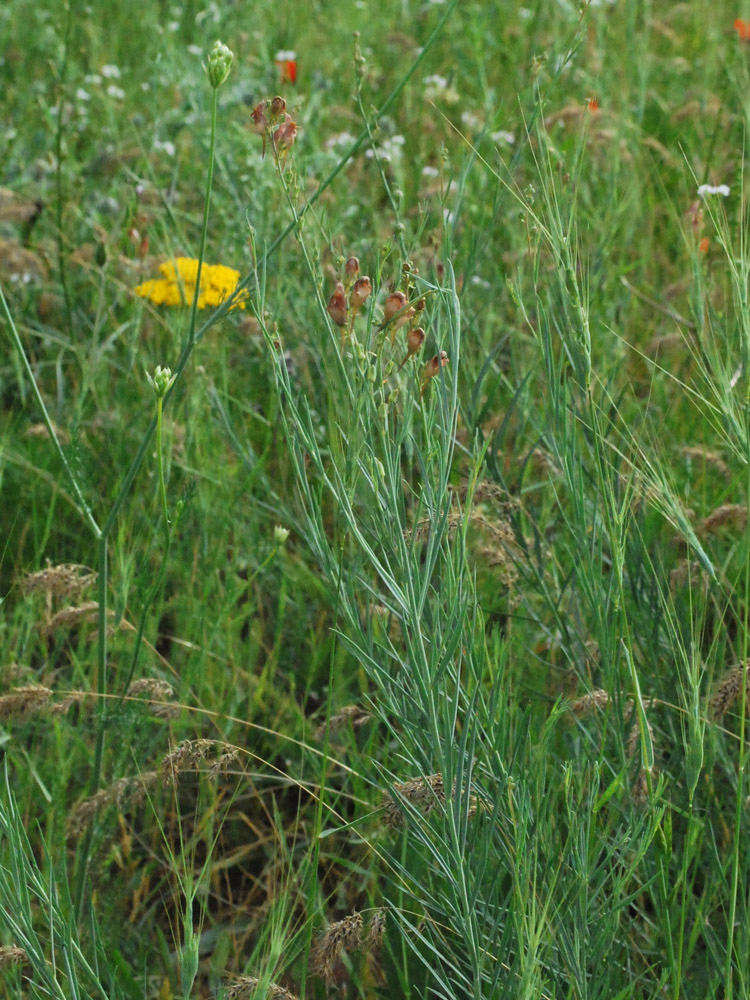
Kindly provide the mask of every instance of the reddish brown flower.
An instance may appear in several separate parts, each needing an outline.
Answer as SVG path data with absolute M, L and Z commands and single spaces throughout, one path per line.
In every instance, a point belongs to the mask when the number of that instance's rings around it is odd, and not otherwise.
M 399 371 L 407 361 L 420 350 L 424 342 L 426 336 L 425 331 L 422 327 L 415 327 L 408 332 L 407 337 L 407 353 L 399 367 Z
M 424 368 L 423 375 L 425 379 L 429 379 L 435 377 L 443 367 L 445 367 L 449 362 L 448 354 L 444 351 L 441 352 L 428 361 Z
M 269 123 L 266 115 L 267 101 L 262 101 L 256 105 L 251 114 L 253 121 L 253 130 L 262 137 L 262 156 L 265 157 L 266 147 L 266 139 L 269 129 Z
M 415 316 L 415 311 L 414 307 L 408 305 L 407 296 L 401 291 L 396 291 L 387 297 L 384 306 L 384 321 L 380 329 L 391 324 L 391 344 L 394 340 L 396 331 Z
M 430 380 L 438 375 L 438 374 L 449 362 L 449 357 L 445 351 L 441 351 L 428 361 L 423 370 L 423 374 L 420 395 L 424 393 L 425 388 Z
M 371 279 L 367 276 L 360 276 L 354 283 L 350 296 L 350 301 L 353 313 L 356 314 L 360 308 L 368 298 L 372 291 Z
M 271 138 L 274 154 L 283 163 L 296 138 L 298 128 L 297 124 L 293 121 L 290 115 L 285 114 L 283 123 L 274 131 Z
M 345 291 L 343 283 L 337 282 L 335 289 L 328 301 L 327 310 L 331 318 L 336 325 L 343 328 L 347 322 L 347 307 Z
M 750 42 L 750 21 L 747 21 L 737 18 L 734 22 L 733 26 L 740 40 L 744 42 Z

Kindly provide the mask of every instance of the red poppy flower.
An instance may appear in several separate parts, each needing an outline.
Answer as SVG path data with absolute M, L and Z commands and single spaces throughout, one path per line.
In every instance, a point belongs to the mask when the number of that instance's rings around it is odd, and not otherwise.
M 590 97 L 587 101 L 587 109 L 592 112 L 595 112 L 599 110 L 599 103 L 595 97 Z
M 740 40 L 746 42 L 750 41 L 750 21 L 746 21 L 738 18 L 734 22 L 733 28 L 737 33 Z
M 282 50 L 276 53 L 274 61 L 280 76 L 281 83 L 286 83 L 295 84 L 297 77 L 297 70 L 296 53 L 291 50 Z

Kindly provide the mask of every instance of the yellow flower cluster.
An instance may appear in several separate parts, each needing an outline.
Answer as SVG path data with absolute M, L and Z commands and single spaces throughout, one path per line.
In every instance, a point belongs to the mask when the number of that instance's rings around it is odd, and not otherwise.
M 136 287 L 135 293 L 157 305 L 178 306 L 191 304 L 194 298 L 198 268 L 198 259 L 179 257 L 160 265 L 159 270 L 163 277 L 144 282 Z M 234 293 L 240 277 L 240 272 L 232 268 L 220 264 L 211 265 L 204 262 L 201 271 L 201 280 L 198 301 L 198 308 L 217 307 Z M 244 309 L 247 298 L 247 292 L 243 292 L 235 306 Z

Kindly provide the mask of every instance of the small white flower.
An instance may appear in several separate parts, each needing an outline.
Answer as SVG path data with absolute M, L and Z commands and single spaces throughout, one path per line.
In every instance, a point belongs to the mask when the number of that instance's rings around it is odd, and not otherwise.
M 433 166 L 429 165 L 425 165 L 422 169 L 422 176 L 427 177 L 433 178 L 438 177 L 440 173 L 439 169 Z
M 522 20 L 530 20 L 533 16 L 533 11 L 530 9 L 521 7 L 518 12 L 519 16 Z
M 500 130 L 491 133 L 491 139 L 496 143 L 502 142 L 511 145 L 515 144 L 515 136 L 512 132 L 504 130 Z
M 482 288 L 487 290 L 491 288 L 491 284 L 486 280 L 482 278 L 478 275 L 473 275 L 471 279 L 471 284 Z
M 101 75 L 106 78 L 111 79 L 120 79 L 121 75 L 121 71 L 117 65 L 108 64 L 101 67 Z
M 149 91 L 151 87 L 150 83 L 146 81 L 143 81 L 140 86 L 142 91 L 145 92 Z
M 324 149 L 333 149 L 340 146 L 346 146 L 350 145 L 356 141 L 356 137 L 347 132 L 342 132 L 342 133 L 334 135 L 328 138 L 324 144 Z
M 437 90 L 443 90 L 447 88 L 448 84 L 448 79 L 438 74 L 434 74 L 424 78 L 423 82 L 426 87 L 431 87 Z
M 169 156 L 174 156 L 176 152 L 175 144 L 170 141 L 162 141 L 156 138 L 153 143 L 153 149 L 156 151 L 163 151 Z
M 89 85 L 94 85 L 99 86 L 102 82 L 102 77 L 98 74 L 87 74 L 84 78 L 84 82 Z
M 461 122 L 463 126 L 469 129 L 480 131 L 485 126 L 481 119 L 476 113 L 466 110 L 461 115 Z
M 704 197 L 708 194 L 712 195 L 719 194 L 725 197 L 728 197 L 730 193 L 730 188 L 725 184 L 714 186 L 706 184 L 703 184 L 698 187 L 697 192 L 699 197 Z
M 278 62 L 294 61 L 296 58 L 296 52 L 293 50 L 280 50 L 275 54 L 274 60 Z
M 203 49 L 198 45 L 192 44 L 187 46 L 187 52 L 192 55 L 196 57 L 201 57 L 203 54 Z
M 77 88 L 75 97 L 80 101 L 84 101 L 85 102 L 90 100 L 90 94 L 82 88 Z
M 123 89 L 111 83 L 106 89 L 106 93 L 111 97 L 120 100 L 124 99 L 126 95 Z
M 167 23 L 167 29 L 171 32 L 175 32 L 179 31 L 180 27 L 180 21 L 171 21 Z

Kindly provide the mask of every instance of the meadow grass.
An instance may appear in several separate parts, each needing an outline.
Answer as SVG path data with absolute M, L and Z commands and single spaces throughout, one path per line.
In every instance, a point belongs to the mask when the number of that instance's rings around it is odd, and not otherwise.
M 4 91 L 0 194 L 2 627 L 0 631 L 0 984 L 10 998 L 327 997 L 739 1000 L 750 995 L 747 739 L 750 573 L 750 255 L 744 182 L 750 26 L 725 5 L 637 0 L 487 4 L 476 0 L 140 5 L 12 0 L 0 10 L 0 83 Z

